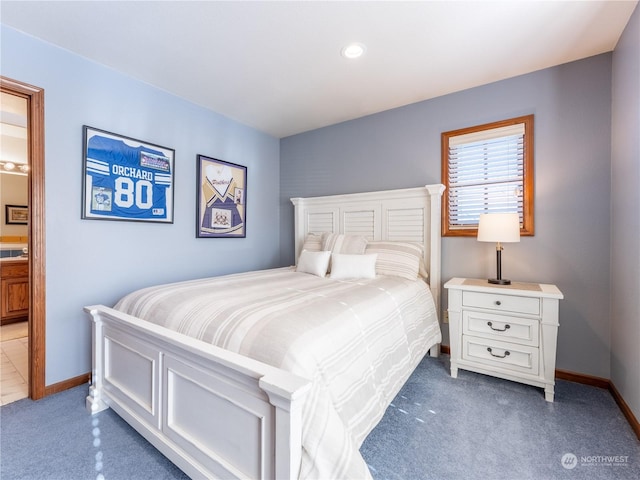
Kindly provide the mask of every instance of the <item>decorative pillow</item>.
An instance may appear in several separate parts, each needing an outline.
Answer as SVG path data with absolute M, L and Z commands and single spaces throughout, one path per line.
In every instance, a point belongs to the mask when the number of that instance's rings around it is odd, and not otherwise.
M 319 234 L 309 233 L 306 237 L 302 249 L 312 252 L 318 252 L 322 251 L 323 239 L 323 234 Z
M 300 255 L 296 269 L 297 272 L 308 273 L 321 277 L 325 277 L 327 272 L 331 253 L 330 251 L 326 251 L 314 252 L 303 250 Z
M 323 243 L 322 250 L 329 251 L 340 254 L 364 254 L 367 243 L 366 237 L 359 235 L 349 235 L 330 233 L 325 233 L 323 236 Z
M 330 278 L 335 279 L 373 278 L 376 276 L 376 262 L 377 254 L 357 254 L 353 255 L 349 254 L 339 254 L 333 253 L 331 262 L 332 266 L 330 276 Z
M 419 275 L 426 279 L 427 277 L 427 272 L 424 266 L 422 249 L 421 245 L 405 242 L 379 241 L 372 241 L 367 244 L 366 249 L 366 254 L 375 253 L 379 256 L 376 265 L 376 273 L 379 275 L 391 275 L 398 276 L 412 280 L 417 279 Z

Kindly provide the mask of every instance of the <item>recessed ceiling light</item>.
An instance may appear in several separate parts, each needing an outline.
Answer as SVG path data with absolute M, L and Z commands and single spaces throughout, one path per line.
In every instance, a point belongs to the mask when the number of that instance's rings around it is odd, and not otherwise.
M 343 57 L 350 59 L 354 59 L 360 57 L 365 53 L 366 49 L 365 45 L 361 43 L 353 43 L 344 47 L 341 52 Z

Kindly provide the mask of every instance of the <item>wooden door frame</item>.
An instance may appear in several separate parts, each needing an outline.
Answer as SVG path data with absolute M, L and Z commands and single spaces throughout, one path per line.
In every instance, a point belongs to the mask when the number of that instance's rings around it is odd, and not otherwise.
M 29 335 L 28 340 L 29 362 L 29 397 L 36 400 L 46 396 L 45 377 L 46 314 L 45 277 L 46 268 L 45 259 L 45 176 L 44 141 L 44 90 L 28 84 L 0 76 L 0 91 L 25 98 L 27 102 L 28 154 L 30 168 L 28 186 L 29 223 L 28 228 L 29 268 Z

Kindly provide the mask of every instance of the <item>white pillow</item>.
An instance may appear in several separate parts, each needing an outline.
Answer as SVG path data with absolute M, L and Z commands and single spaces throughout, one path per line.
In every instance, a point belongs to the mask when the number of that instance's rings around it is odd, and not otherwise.
M 299 257 L 296 269 L 297 272 L 307 273 L 322 277 L 326 275 L 330 259 L 331 253 L 330 251 L 311 252 L 312 251 L 303 250 Z
M 359 255 L 343 254 L 334 254 L 331 255 L 331 269 L 330 278 L 335 279 L 373 278 L 376 276 L 376 264 L 377 254 L 363 254 Z

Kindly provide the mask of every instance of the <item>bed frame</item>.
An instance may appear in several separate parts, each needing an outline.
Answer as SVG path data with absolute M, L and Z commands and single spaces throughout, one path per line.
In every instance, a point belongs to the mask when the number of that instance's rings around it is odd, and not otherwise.
M 84 307 L 91 316 L 93 339 L 92 382 L 86 402 L 87 409 L 93 414 L 110 407 L 191 478 L 227 478 L 297 479 L 301 460 L 302 407 L 311 384 L 308 380 L 282 370 L 169 330 L 101 305 Z M 438 184 L 417 188 L 310 198 L 294 198 L 296 259 L 308 233 L 327 232 L 365 235 L 372 240 L 409 241 L 423 244 L 430 287 L 439 313 L 440 297 L 440 209 L 443 186 Z M 434 345 L 429 353 L 434 356 L 438 354 L 439 345 Z

